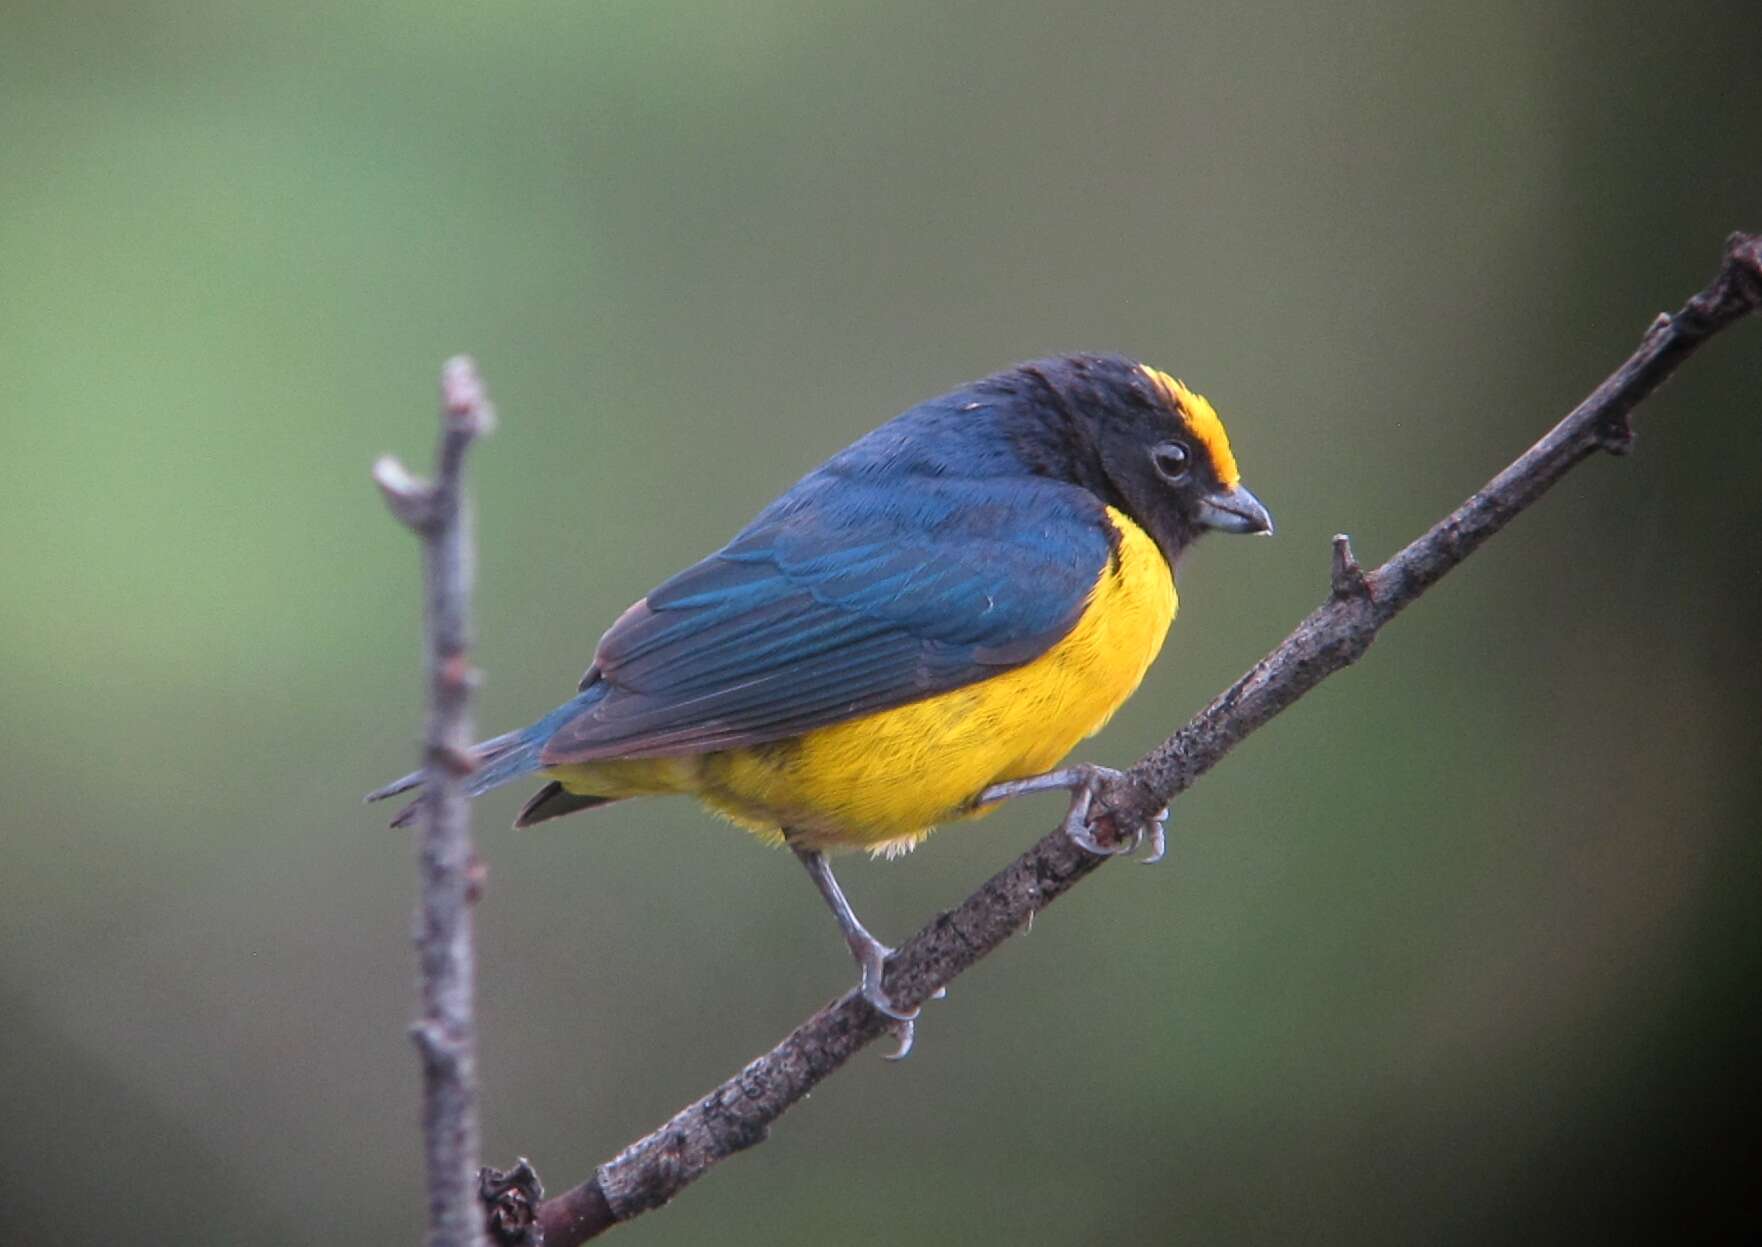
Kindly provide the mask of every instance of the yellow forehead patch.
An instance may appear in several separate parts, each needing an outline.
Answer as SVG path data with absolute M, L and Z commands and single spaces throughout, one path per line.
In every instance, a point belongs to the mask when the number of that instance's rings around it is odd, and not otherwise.
M 1188 430 L 1209 457 L 1218 480 L 1227 489 L 1236 487 L 1240 480 L 1240 474 L 1223 425 L 1210 403 L 1202 396 L 1190 390 L 1180 381 L 1148 365 L 1141 364 L 1140 369 L 1160 397 L 1183 415 Z

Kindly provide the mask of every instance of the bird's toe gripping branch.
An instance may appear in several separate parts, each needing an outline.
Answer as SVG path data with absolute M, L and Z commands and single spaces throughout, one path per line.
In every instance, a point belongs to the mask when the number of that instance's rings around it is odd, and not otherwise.
M 1142 860 L 1147 865 L 1162 861 L 1167 852 L 1166 825 L 1170 810 L 1165 806 L 1147 820 L 1124 828 L 1120 824 L 1121 812 L 1108 807 L 1107 791 L 1129 781 L 1122 771 L 1091 764 L 1080 764 L 1036 776 L 1000 783 L 983 790 L 976 802 L 981 805 L 1038 792 L 1061 789 L 1071 793 L 1071 803 L 1062 824 L 1063 832 L 1081 848 L 1098 856 L 1116 856 L 1132 853 L 1148 839 L 1149 850 Z
M 895 1004 L 883 986 L 885 962 L 896 951 L 859 928 L 861 937 L 848 940 L 853 956 L 860 968 L 860 991 L 866 1001 L 889 1021 L 889 1028 L 895 1037 L 898 1046 L 886 1059 L 899 1061 L 909 1054 L 915 1041 L 915 1022 L 921 1008 L 902 1009 Z

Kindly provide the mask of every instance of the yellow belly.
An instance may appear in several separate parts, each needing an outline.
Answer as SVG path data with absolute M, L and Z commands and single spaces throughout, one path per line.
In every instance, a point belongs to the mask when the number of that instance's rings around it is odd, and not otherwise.
M 1110 508 L 1109 515 L 1120 535 L 1119 557 L 1103 572 L 1076 627 L 1044 654 L 1021 667 L 947 693 L 766 745 L 687 757 L 599 762 L 554 768 L 550 773 L 574 793 L 616 797 L 690 792 L 715 811 L 769 840 L 781 840 L 787 827 L 791 842 L 814 848 L 860 847 L 891 852 L 911 847 L 940 822 L 989 812 L 971 807 L 972 798 L 993 782 L 1036 774 L 1055 767 L 1079 740 L 1098 731 L 1136 688 L 1162 645 L 1178 604 L 1168 566 L 1152 540 L 1123 514 Z

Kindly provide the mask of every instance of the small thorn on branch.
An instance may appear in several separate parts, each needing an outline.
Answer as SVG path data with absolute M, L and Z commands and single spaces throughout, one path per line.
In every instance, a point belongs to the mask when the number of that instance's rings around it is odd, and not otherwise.
M 1616 456 L 1625 456 L 1631 453 L 1635 437 L 1629 417 L 1626 413 L 1614 414 L 1597 426 L 1595 433 L 1597 445 L 1603 452 Z
M 1368 600 L 1371 596 L 1371 587 L 1368 577 L 1356 559 L 1347 534 L 1336 534 L 1332 540 L 1331 592 L 1336 599 L 1362 598 Z
M 394 456 L 387 454 L 376 460 L 371 469 L 372 478 L 395 517 L 412 529 L 422 532 L 432 525 L 434 518 L 434 489 L 430 483 L 412 473 Z
M 1642 345 L 1656 345 L 1676 331 L 1677 327 L 1675 318 L 1669 312 L 1660 312 L 1648 326 L 1642 336 Z
M 408 1030 L 426 1066 L 437 1069 L 452 1068 L 458 1065 L 461 1053 L 459 1045 L 447 1035 L 441 1025 L 431 1020 L 414 1023 Z
M 448 656 L 443 662 L 440 673 L 442 679 L 455 691 L 475 691 L 480 683 L 480 672 L 471 664 L 465 653 L 455 653 Z

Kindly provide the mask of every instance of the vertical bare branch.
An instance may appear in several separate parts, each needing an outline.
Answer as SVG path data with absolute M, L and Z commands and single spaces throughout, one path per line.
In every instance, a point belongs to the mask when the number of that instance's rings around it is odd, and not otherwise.
M 473 559 L 470 511 L 461 489 L 465 454 L 474 441 L 493 427 L 493 412 L 473 361 L 459 356 L 444 365 L 436 477 L 431 483 L 417 478 L 389 455 L 375 462 L 372 475 L 393 513 L 422 540 L 425 576 L 425 650 L 429 700 L 423 755 L 425 772 L 418 843 L 421 891 L 414 927 L 419 956 L 421 1015 L 412 1028 L 423 1070 L 423 1125 L 429 1207 L 427 1240 L 431 1247 L 476 1247 L 483 1242 L 483 1213 L 478 1200 L 476 1170 L 479 1138 L 475 1066 L 474 971 L 471 912 L 474 860 L 464 781 L 473 768 L 470 704 L 476 678 L 468 657 Z

